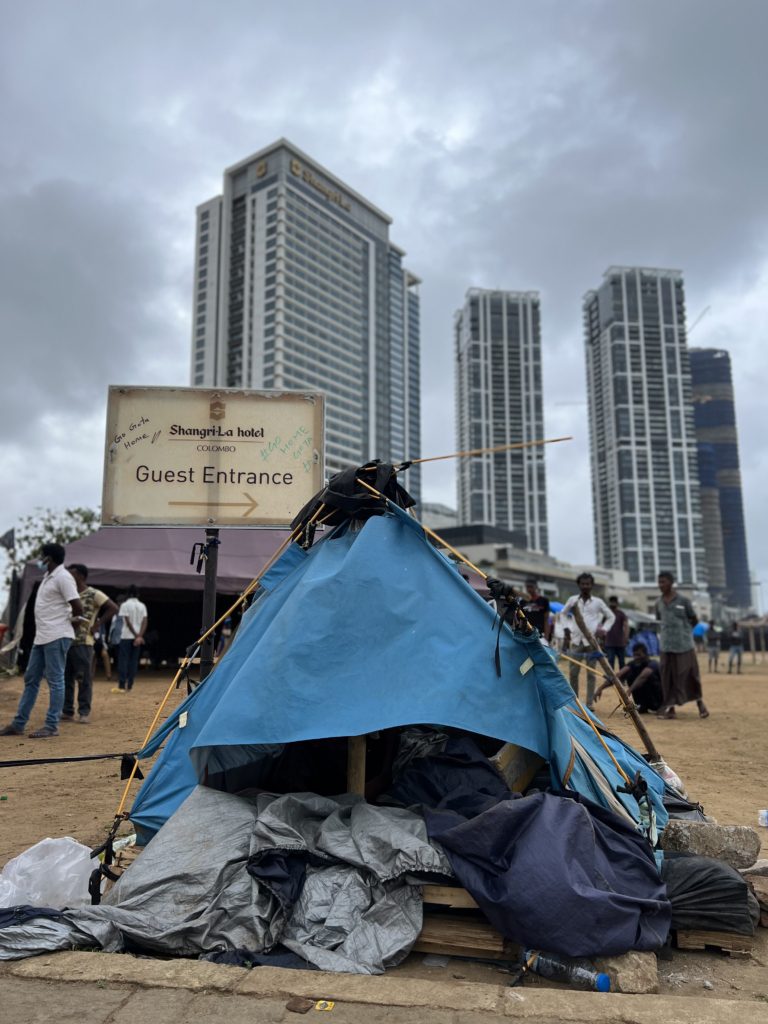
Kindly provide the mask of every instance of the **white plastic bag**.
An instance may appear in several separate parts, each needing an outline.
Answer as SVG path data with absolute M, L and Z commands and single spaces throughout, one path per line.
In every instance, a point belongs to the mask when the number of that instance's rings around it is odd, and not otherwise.
M 69 837 L 44 839 L 7 863 L 0 874 L 0 907 L 27 905 L 60 909 L 91 904 L 87 885 L 91 874 L 98 862 L 91 858 L 90 849 Z

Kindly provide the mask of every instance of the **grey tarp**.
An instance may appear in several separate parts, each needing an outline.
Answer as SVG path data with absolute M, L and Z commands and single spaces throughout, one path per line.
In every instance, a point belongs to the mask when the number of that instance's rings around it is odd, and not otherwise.
M 346 795 L 337 800 L 305 794 L 278 797 L 260 817 L 254 832 L 254 859 L 263 864 L 265 851 L 284 851 L 295 856 L 307 855 L 309 863 L 302 889 L 279 938 L 282 944 L 323 970 L 377 974 L 405 958 L 422 928 L 422 900 L 419 886 L 407 883 L 453 875 L 444 851 L 428 841 L 424 819 L 404 809 L 375 807 L 356 796 Z
M 369 806 L 361 798 L 347 795 L 336 800 L 309 794 L 247 798 L 198 787 L 162 828 L 100 906 L 68 911 L 61 927 L 37 929 L 34 921 L 0 930 L 0 960 L 73 946 L 95 945 L 114 953 L 132 945 L 166 955 L 193 956 L 216 951 L 246 949 L 259 953 L 281 942 L 322 969 L 378 974 L 407 955 L 422 925 L 421 893 L 412 880 L 451 875 L 443 850 L 428 841 L 423 819 L 405 810 Z M 306 878 L 295 906 L 286 906 L 271 887 L 248 874 L 248 862 L 284 850 L 308 863 Z

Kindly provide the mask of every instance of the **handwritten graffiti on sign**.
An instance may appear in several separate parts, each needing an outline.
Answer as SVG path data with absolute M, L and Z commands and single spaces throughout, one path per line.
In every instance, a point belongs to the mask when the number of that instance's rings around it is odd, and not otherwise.
M 104 525 L 285 525 L 323 485 L 323 395 L 299 392 L 258 392 L 227 389 L 112 387 L 109 392 L 102 517 Z

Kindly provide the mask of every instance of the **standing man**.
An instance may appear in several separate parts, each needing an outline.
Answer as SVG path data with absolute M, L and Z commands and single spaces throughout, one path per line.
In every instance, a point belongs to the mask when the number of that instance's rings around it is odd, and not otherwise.
M 64 567 L 65 547 L 55 543 L 47 543 L 42 546 L 39 566 L 46 573 L 39 587 L 34 610 L 35 634 L 24 678 L 25 685 L 14 720 L 0 731 L 1 736 L 23 735 L 38 695 L 42 676 L 46 677 L 50 693 L 49 704 L 44 726 L 29 734 L 31 738 L 46 738 L 59 735 L 58 726 L 64 698 L 65 668 L 67 653 L 74 636 L 73 621 L 79 624 L 84 613 L 74 579 Z
M 562 612 L 564 618 L 570 614 L 573 607 L 578 603 L 585 625 L 594 635 L 598 641 L 602 641 L 614 622 L 614 614 L 601 598 L 591 596 L 595 580 L 591 574 L 586 572 L 579 575 L 576 580 L 580 592 L 567 600 Z M 571 616 L 564 631 L 565 636 L 563 652 L 576 661 L 586 663 L 589 657 L 593 653 L 586 639 L 581 633 Z M 587 710 L 593 711 L 595 684 L 596 678 L 594 672 L 587 670 L 586 695 Z M 577 697 L 579 693 L 580 664 L 571 663 L 569 667 L 569 682 Z
M 69 565 L 68 570 L 75 580 L 83 611 L 83 617 L 76 625 L 74 639 L 69 649 L 66 662 L 64 703 L 61 717 L 62 721 L 73 721 L 75 717 L 75 682 L 80 679 L 77 695 L 79 724 L 89 724 L 92 696 L 94 634 L 104 628 L 117 611 L 117 606 L 102 592 L 88 585 L 88 568 L 78 563 Z
M 147 625 L 147 607 L 138 599 L 138 589 L 131 585 L 128 590 L 128 598 L 119 606 L 118 613 L 122 621 L 122 629 L 118 652 L 118 666 L 119 686 L 112 689 L 112 693 L 129 692 L 133 686 Z
M 605 643 L 605 655 L 612 669 L 618 660 L 619 671 L 625 667 L 625 652 L 629 637 L 629 621 L 626 615 L 619 607 L 619 600 L 617 596 L 611 596 L 608 601 L 609 607 L 614 616 L 614 622 L 606 634 Z
M 656 617 L 660 620 L 661 672 L 663 695 L 663 705 L 657 713 L 659 717 L 672 719 L 676 717 L 675 707 L 696 699 L 700 718 L 708 718 L 709 713 L 702 699 L 702 689 L 698 662 L 693 640 L 692 631 L 698 620 L 690 601 L 675 590 L 674 577 L 670 572 L 661 572 L 657 578 L 661 596 L 656 605 Z
M 525 580 L 525 588 L 528 596 L 522 609 L 529 622 L 536 628 L 543 639 L 549 642 L 552 630 L 550 622 L 550 602 L 546 597 L 539 593 L 537 579 L 530 577 Z
M 718 665 L 721 647 L 720 644 L 720 638 L 714 621 L 710 620 L 708 624 L 707 639 L 708 663 L 708 671 L 718 673 Z
M 122 635 L 123 626 L 121 617 L 119 612 L 113 616 L 106 640 L 108 652 L 113 665 L 117 666 L 119 653 L 119 646 Z M 127 596 L 125 593 L 118 593 L 116 602 L 118 610 L 125 601 Z
M 744 632 L 739 626 L 739 622 L 734 622 L 728 634 L 729 651 L 728 666 L 728 674 L 731 674 L 734 661 L 736 662 L 736 674 L 741 674 L 742 658 L 744 651 Z

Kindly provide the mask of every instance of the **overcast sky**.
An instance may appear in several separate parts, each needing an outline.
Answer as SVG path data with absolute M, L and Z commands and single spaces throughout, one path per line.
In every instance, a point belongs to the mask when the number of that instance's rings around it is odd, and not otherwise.
M 547 452 L 551 553 L 579 563 L 594 558 L 580 300 L 612 263 L 679 268 L 685 273 L 689 325 L 707 307 L 690 344 L 728 348 L 733 358 L 751 567 L 768 600 L 768 538 L 762 524 L 768 499 L 765 399 L 768 330 L 768 131 L 766 127 L 768 4 L 763 0 L 645 0 L 644 4 L 578 0 L 497 0 L 286 3 L 132 1 L 4 3 L 0 51 L 0 318 L 3 398 L 0 408 L 3 478 L 0 533 L 35 507 L 100 503 L 107 384 L 188 384 L 195 205 L 220 191 L 224 168 L 284 135 L 393 217 L 392 239 L 407 251 L 407 265 L 422 278 L 423 455 L 454 451 L 452 317 L 469 286 L 541 291 L 546 433 L 576 438 Z M 425 472 L 425 498 L 455 505 L 453 465 L 440 462 Z

